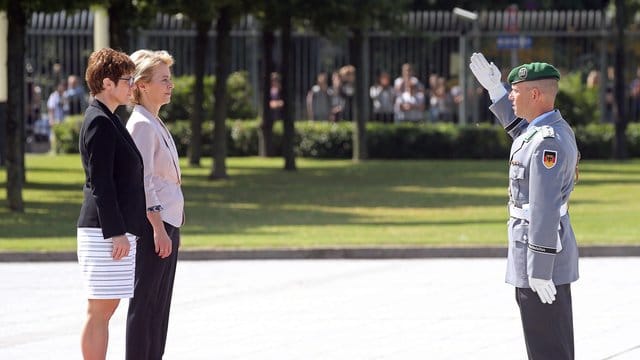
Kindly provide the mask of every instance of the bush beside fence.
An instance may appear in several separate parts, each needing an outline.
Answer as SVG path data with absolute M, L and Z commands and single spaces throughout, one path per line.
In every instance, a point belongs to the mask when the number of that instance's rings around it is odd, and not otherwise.
M 367 145 L 369 157 L 376 159 L 445 159 L 449 158 L 472 159 L 502 159 L 508 156 L 511 140 L 501 127 L 487 124 L 460 126 L 449 124 L 393 124 L 367 123 Z M 298 121 L 296 125 L 295 146 L 297 156 L 315 158 L 350 158 L 352 154 L 352 135 L 353 125 L 348 122 L 335 123 L 304 121 Z M 583 159 L 602 159 L 611 157 L 614 129 L 611 124 L 589 124 L 575 128 L 576 137 Z M 228 120 L 227 125 L 228 156 L 256 156 L 258 152 L 258 142 L 259 120 Z M 82 117 L 72 117 L 63 123 L 55 126 L 56 142 L 56 151 L 62 153 L 78 153 L 78 134 Z M 186 121 L 177 121 L 168 125 L 172 133 L 180 155 L 185 156 L 191 140 L 190 122 Z M 640 157 L 640 123 L 631 123 L 627 130 L 627 149 L 631 157 Z M 204 156 L 211 156 L 213 125 L 211 121 L 203 123 L 202 140 Z M 274 128 L 274 142 L 277 154 L 281 155 L 282 127 L 280 121 Z

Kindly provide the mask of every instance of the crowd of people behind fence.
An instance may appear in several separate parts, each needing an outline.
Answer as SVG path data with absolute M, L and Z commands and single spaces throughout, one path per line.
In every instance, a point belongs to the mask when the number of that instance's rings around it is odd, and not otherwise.
M 455 122 L 457 105 L 463 100 L 459 85 L 449 87 L 446 78 L 432 73 L 427 80 L 426 86 L 416 77 L 410 63 L 402 64 L 400 75 L 392 83 L 392 77 L 387 71 L 380 72 L 375 83 L 370 87 L 369 91 L 372 107 L 371 120 L 386 123 L 417 122 Z M 339 121 L 345 119 L 352 119 L 352 106 L 355 90 L 355 68 L 351 65 L 347 65 L 332 73 L 329 80 L 329 74 L 322 72 L 317 75 L 316 82 L 308 92 L 306 98 L 307 117 L 311 120 L 318 120 Z
M 458 122 L 458 106 L 463 100 L 462 90 L 455 81 L 449 83 L 446 78 L 434 73 L 430 74 L 424 84 L 415 74 L 411 65 L 406 63 L 401 66 L 400 75 L 394 79 L 390 73 L 385 71 L 380 72 L 369 90 L 371 113 L 368 121 L 387 123 L 415 123 Z M 67 116 L 82 114 L 88 103 L 89 97 L 79 77 L 73 74 L 63 77 L 58 74 L 50 92 L 46 97 L 41 86 L 29 83 L 26 119 L 27 133 L 37 141 L 48 141 L 52 135 L 52 126 L 63 122 Z M 356 70 L 353 65 L 346 65 L 330 73 L 322 72 L 316 75 L 315 83 L 306 95 L 306 118 L 315 121 L 328 121 L 335 122 L 353 119 Z M 606 85 L 603 121 L 610 122 L 615 117 L 616 109 L 613 91 L 613 67 L 608 67 L 606 77 L 603 82 L 598 71 L 593 69 L 585 78 L 586 89 L 596 88 L 602 83 Z M 280 74 L 271 73 L 270 104 L 273 119 L 282 119 L 283 104 Z M 631 81 L 628 91 L 628 117 L 634 121 L 640 119 L 640 67 L 636 77 Z
M 43 99 L 42 86 L 35 84 L 30 84 L 29 89 L 29 96 L 27 100 L 26 124 L 28 135 L 33 137 L 36 141 L 43 141 L 48 140 L 52 133 L 51 129 L 53 125 L 64 122 L 65 118 L 69 116 L 82 114 L 88 105 L 88 96 L 80 78 L 75 75 L 70 75 L 64 80 L 59 80 L 55 83 L 54 87 L 47 97 Z M 43 114 L 41 110 L 42 100 L 46 105 L 46 112 Z

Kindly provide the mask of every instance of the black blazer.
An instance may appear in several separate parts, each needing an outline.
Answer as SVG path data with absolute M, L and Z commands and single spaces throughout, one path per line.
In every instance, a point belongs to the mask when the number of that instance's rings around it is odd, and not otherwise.
M 94 100 L 87 108 L 79 136 L 79 149 L 85 174 L 84 198 L 77 224 L 78 227 L 96 227 L 101 228 L 105 239 L 128 232 L 140 237 L 148 235 L 151 228 L 146 217 L 146 208 L 143 175 L 143 160 L 134 142 L 118 116 L 114 114 L 101 102 Z

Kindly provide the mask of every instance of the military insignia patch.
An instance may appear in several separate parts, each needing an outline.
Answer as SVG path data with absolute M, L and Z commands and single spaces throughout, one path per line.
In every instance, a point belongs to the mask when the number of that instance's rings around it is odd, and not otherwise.
M 552 168 L 556 165 L 557 161 L 557 151 L 548 150 L 544 150 L 543 153 L 543 164 L 547 169 L 551 169 Z

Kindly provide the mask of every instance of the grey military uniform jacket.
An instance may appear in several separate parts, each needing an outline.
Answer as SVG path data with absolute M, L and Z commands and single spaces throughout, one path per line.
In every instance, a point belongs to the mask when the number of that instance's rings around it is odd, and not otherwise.
M 551 280 L 557 285 L 570 283 L 578 279 L 578 248 L 567 210 L 570 195 L 574 187 L 576 165 L 579 157 L 574 132 L 557 110 L 547 115 L 535 126 L 529 127 L 528 121 L 516 117 L 513 111 L 511 102 L 505 96 L 489 107 L 514 140 L 510 151 L 509 174 L 509 194 L 510 216 L 508 223 L 508 260 L 506 282 L 517 287 L 524 288 L 529 287 L 528 277 Z

